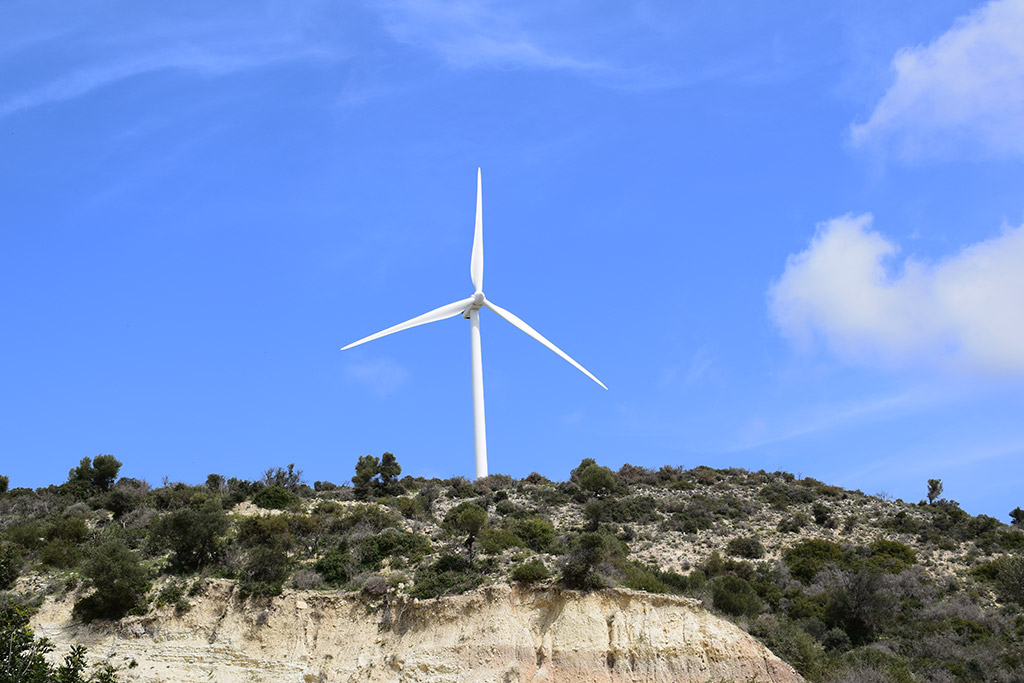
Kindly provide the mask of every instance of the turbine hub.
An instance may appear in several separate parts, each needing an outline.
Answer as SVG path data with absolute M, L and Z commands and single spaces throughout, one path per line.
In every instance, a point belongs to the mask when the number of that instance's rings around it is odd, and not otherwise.
M 473 308 L 478 309 L 482 307 L 484 303 L 485 299 L 484 295 L 482 291 L 478 291 L 474 294 L 473 301 Z

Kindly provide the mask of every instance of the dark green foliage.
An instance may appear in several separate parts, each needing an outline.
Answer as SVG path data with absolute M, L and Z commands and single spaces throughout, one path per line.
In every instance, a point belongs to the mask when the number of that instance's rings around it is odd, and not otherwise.
M 1017 507 L 1009 513 L 1012 521 L 1011 524 L 1015 527 L 1024 527 L 1024 509 Z
M 463 502 L 449 510 L 444 519 L 443 526 L 454 533 L 467 534 L 465 543 L 467 547 L 471 546 L 477 535 L 488 522 L 488 513 L 477 504 L 470 502 Z
M 249 551 L 240 573 L 240 591 L 243 596 L 250 596 L 271 597 L 282 593 L 284 583 L 288 576 L 290 568 L 290 561 L 287 554 L 280 545 L 275 544 L 267 546 L 258 546 Z
M 265 487 L 269 488 L 276 487 L 285 489 L 292 493 L 298 494 L 303 484 L 302 475 L 302 471 L 296 469 L 294 463 L 287 464 L 287 469 L 279 467 L 275 468 L 270 468 L 265 471 L 261 480 Z
M 870 544 L 869 549 L 870 554 L 866 563 L 868 567 L 888 573 L 900 573 L 916 563 L 916 553 L 908 546 L 899 542 L 887 540 L 879 540 Z
M 136 509 L 142 505 L 149 488 L 145 482 L 132 478 L 121 478 L 107 493 L 100 498 L 100 505 L 111 512 L 116 519 L 120 519 L 126 514 Z
M 756 636 L 778 656 L 793 665 L 798 672 L 810 680 L 820 680 L 828 670 L 823 647 L 810 635 L 795 624 L 792 620 L 774 615 L 761 615 L 752 623 L 750 631 L 752 635 Z
M 410 593 L 411 597 L 423 599 L 432 598 L 462 593 L 477 587 L 483 580 L 483 576 L 476 568 L 472 561 L 457 555 L 445 554 L 431 565 L 418 569 L 415 574 L 414 585 Z
M 798 511 L 782 519 L 777 526 L 778 531 L 785 533 L 795 533 L 799 531 L 811 521 L 811 518 L 805 513 Z
M 793 505 L 811 503 L 816 499 L 815 490 L 795 484 L 777 480 L 766 485 L 758 493 L 759 497 L 777 509 L 784 510 Z
M 51 665 L 45 656 L 53 650 L 52 644 L 45 638 L 37 638 L 29 624 L 30 610 L 23 606 L 0 599 L 0 683 L 116 683 L 118 679 L 114 668 L 104 663 L 92 676 L 85 677 L 85 647 L 73 646 L 60 665 Z
M 927 495 L 929 504 L 933 503 L 940 496 L 943 491 L 943 485 L 941 479 L 929 479 L 927 482 L 928 489 L 927 490 Z
M 593 590 L 607 586 L 607 580 L 599 571 L 602 564 L 608 561 L 615 550 L 606 535 L 592 532 L 588 532 L 579 535 L 573 541 L 570 552 L 562 565 L 561 582 L 566 588 L 581 590 Z
M 837 544 L 821 539 L 808 539 L 795 544 L 785 551 L 783 557 L 793 576 L 804 583 L 809 583 L 826 564 L 837 564 L 841 562 L 843 556 L 841 548 Z
M 9 485 L 9 477 L 5 475 L 0 475 L 0 495 L 1 495 L 7 492 Z
M 712 583 L 712 596 L 715 607 L 732 616 L 748 615 L 755 615 L 761 611 L 763 603 L 748 581 L 731 574 L 724 574 L 715 578 Z
M 150 584 L 147 572 L 136 555 L 119 540 L 109 540 L 100 544 L 92 550 L 84 563 L 81 572 L 94 592 L 74 605 L 74 614 L 87 623 L 95 619 L 119 619 L 134 609 L 142 606 Z
M 525 546 L 524 541 L 518 535 L 506 528 L 499 528 L 491 527 L 483 530 L 479 535 L 478 543 L 480 548 L 484 553 L 491 554 L 497 554 L 508 548 Z
M 22 555 L 17 545 L 6 541 L 0 541 L 0 590 L 5 590 L 13 586 L 19 575 L 23 564 L 23 560 Z
M 82 557 L 82 553 L 75 543 L 67 540 L 59 539 L 48 542 L 42 549 L 40 555 L 40 559 L 43 564 L 58 569 L 71 569 L 77 566 Z
M 170 566 L 177 571 L 195 571 L 215 561 L 223 550 L 223 537 L 229 526 L 229 518 L 216 498 L 207 499 L 200 510 L 189 507 L 161 516 L 151 523 L 150 542 L 157 548 L 171 551 Z
M 1015 555 L 1005 556 L 973 568 L 971 572 L 973 576 L 992 582 L 1002 600 L 1024 604 L 1024 555 Z
M 371 455 L 361 456 L 356 465 L 356 474 L 352 479 L 355 495 L 358 500 L 367 500 L 388 495 L 397 495 L 402 493 L 402 488 L 397 479 L 401 472 L 401 467 L 397 462 L 394 455 L 389 452 L 385 452 L 380 459 Z
M 834 528 L 836 524 L 827 505 L 819 502 L 815 502 L 812 507 L 812 515 L 816 524 L 823 527 L 830 528 Z
M 207 476 L 205 484 L 206 488 L 207 488 L 214 492 L 220 492 L 225 488 L 226 484 L 225 479 L 221 474 L 212 473 Z
M 424 556 L 433 550 L 430 542 L 425 536 L 393 529 L 388 529 L 376 535 L 368 537 L 362 540 L 357 547 L 357 554 L 360 566 L 366 569 L 379 569 L 383 560 L 387 558 L 397 559 L 401 558 L 414 563 L 419 562 Z
M 726 547 L 726 552 L 731 555 L 751 559 L 756 559 L 760 558 L 764 555 L 765 551 L 763 544 L 755 537 L 751 536 L 749 537 L 736 537 L 730 540 Z
M 183 583 L 176 580 L 168 583 L 160 590 L 156 597 L 156 606 L 159 607 L 170 605 L 174 607 L 175 614 L 179 616 L 186 613 L 191 610 L 191 604 L 185 599 L 185 587 Z
M 69 470 L 68 483 L 90 484 L 102 492 L 107 492 L 116 478 L 123 463 L 119 462 L 113 455 L 98 455 L 95 459 L 83 458 L 78 466 Z
M 578 474 L 577 482 L 581 489 L 597 496 L 608 494 L 614 492 L 616 488 L 616 481 L 614 473 L 608 468 L 595 464 L 591 464 L 580 470 Z
M 546 567 L 542 561 L 538 559 L 534 559 L 515 566 L 510 575 L 512 580 L 522 583 L 533 583 L 545 580 L 551 577 L 551 573 Z
M 277 547 L 287 551 L 293 546 L 293 540 L 287 518 L 281 514 L 276 516 L 255 516 L 244 519 L 239 526 L 237 540 L 243 546 L 248 548 L 267 547 Z
M 580 474 L 587 468 L 597 464 L 593 458 L 583 458 L 577 467 L 570 471 L 570 481 L 578 484 Z
M 321 576 L 326 584 L 337 587 L 346 584 L 353 576 L 353 563 L 349 551 L 344 547 L 339 547 L 330 550 L 316 562 L 315 569 Z
M 653 498 L 645 496 L 633 496 L 625 498 L 596 499 L 587 503 L 584 509 L 584 515 L 589 521 L 589 529 L 594 530 L 602 523 L 610 522 L 619 523 L 648 523 L 657 521 L 660 517 L 657 511 L 657 503 Z
M 289 509 L 299 504 L 300 500 L 298 496 L 286 488 L 281 486 L 274 485 L 260 489 L 252 498 L 254 504 L 264 509 L 283 510 Z
M 525 544 L 527 548 L 539 552 L 546 552 L 553 548 L 555 540 L 555 533 L 551 521 L 542 517 L 534 515 L 523 519 L 517 520 L 512 524 L 511 529 Z

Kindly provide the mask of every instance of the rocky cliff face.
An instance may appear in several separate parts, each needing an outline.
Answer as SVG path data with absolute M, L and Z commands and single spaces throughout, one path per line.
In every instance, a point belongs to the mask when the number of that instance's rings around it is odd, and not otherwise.
M 615 589 L 585 594 L 554 589 L 536 590 L 497 585 L 459 596 L 429 601 L 388 600 L 372 602 L 360 595 L 294 591 L 264 603 L 236 601 L 230 581 L 210 581 L 189 612 L 177 617 L 169 609 L 154 616 L 128 618 L 118 623 L 85 626 L 70 620 L 70 602 L 47 601 L 32 622 L 39 634 L 50 638 L 61 651 L 76 642 L 88 647 L 92 659 L 104 659 L 121 668 L 125 680 L 152 682 L 389 682 L 520 682 L 731 681 L 786 682 L 803 680 L 787 665 L 736 626 L 705 611 L 696 600 Z M 133 669 L 123 668 L 132 660 L 138 663 Z

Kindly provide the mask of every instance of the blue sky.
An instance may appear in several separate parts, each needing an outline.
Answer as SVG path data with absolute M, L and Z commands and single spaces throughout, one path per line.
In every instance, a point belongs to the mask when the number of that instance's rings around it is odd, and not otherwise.
M 487 310 L 481 315 L 490 469 L 519 477 L 535 471 L 560 480 L 585 456 L 617 469 L 622 463 L 782 469 L 852 488 L 917 501 L 935 476 L 968 511 L 1001 517 L 1024 502 L 1024 194 L 1024 2 L 655 2 L 390 2 L 177 3 L 171 8 L 127 3 L 5 2 L 0 9 L 0 415 L 0 470 L 18 487 L 56 483 L 79 458 L 110 452 L 125 462 L 123 475 L 200 482 L 211 472 L 255 478 L 266 468 L 296 462 L 310 480 L 347 481 L 360 454 L 393 451 L 409 475 L 473 476 L 468 322 L 458 317 L 340 352 L 351 341 L 472 293 L 469 272 L 477 166 L 483 169 L 487 296 L 531 324 L 609 385 L 608 393 Z

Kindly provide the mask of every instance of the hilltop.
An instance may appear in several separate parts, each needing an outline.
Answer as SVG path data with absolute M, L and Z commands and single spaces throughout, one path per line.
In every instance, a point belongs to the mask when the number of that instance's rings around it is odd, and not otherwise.
M 28 606 L 52 611 L 62 603 L 85 632 L 114 620 L 185 616 L 228 588 L 231 601 L 258 611 L 283 599 L 307 602 L 317 596 L 348 595 L 384 624 L 400 605 L 506 589 L 539 595 L 652 594 L 690 598 L 754 636 L 809 680 L 884 681 L 1010 681 L 1024 678 L 1024 531 L 990 517 L 969 515 L 933 485 L 927 502 L 909 503 L 851 491 L 784 472 L 666 467 L 656 471 L 625 464 L 617 473 L 586 458 L 560 483 L 534 473 L 521 480 L 497 474 L 475 482 L 404 477 L 393 455 L 360 457 L 351 486 L 319 481 L 309 486 L 293 466 L 268 470 L 259 482 L 212 475 L 201 485 L 166 482 L 160 487 L 117 475 L 120 465 L 111 455 L 83 460 L 62 484 L 34 490 L 16 488 L 0 495 L 0 579 L 7 625 Z M 111 661 L 107 677 L 130 676 L 129 662 Z

